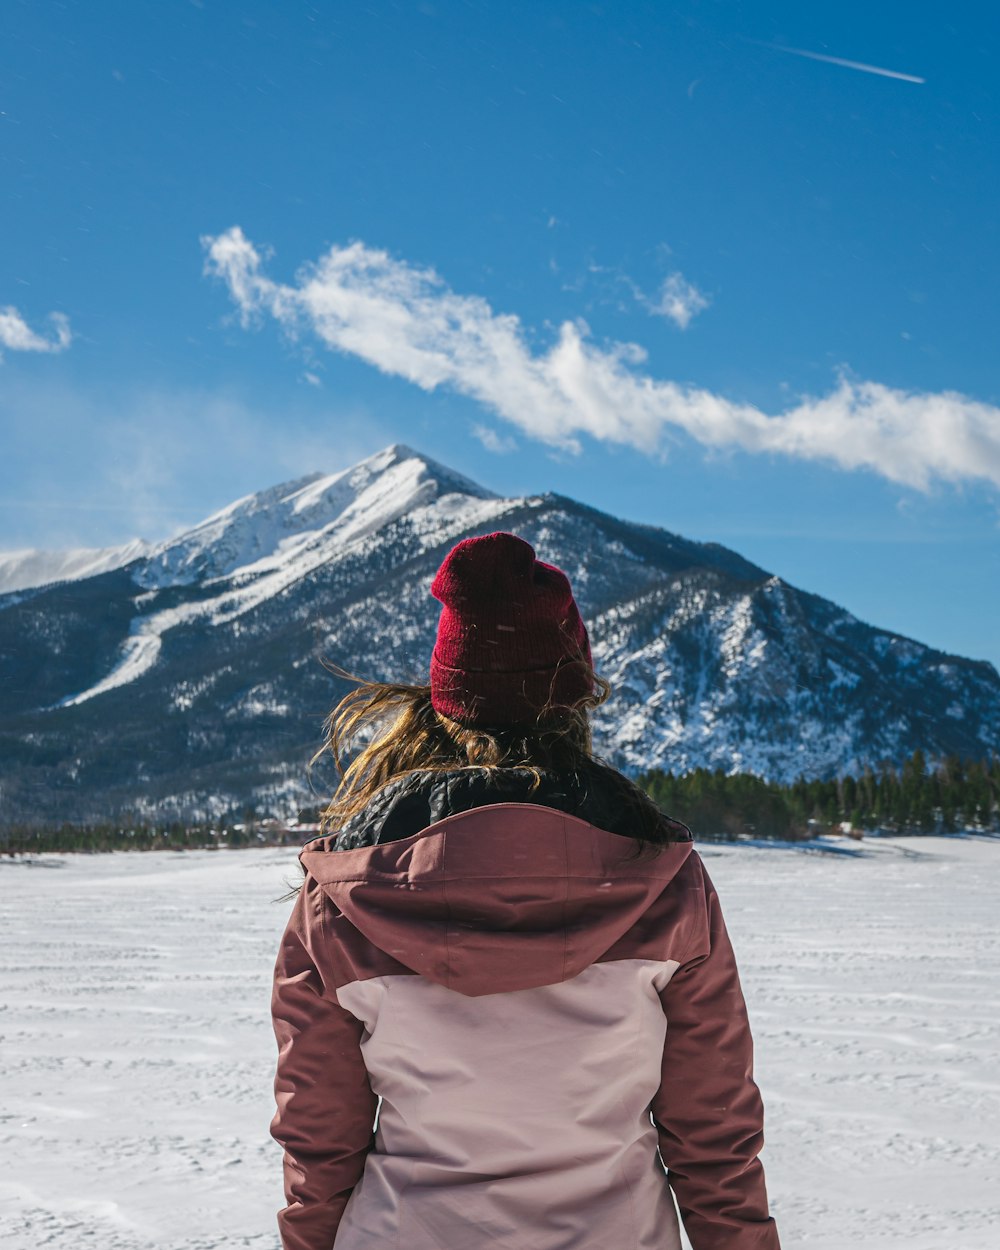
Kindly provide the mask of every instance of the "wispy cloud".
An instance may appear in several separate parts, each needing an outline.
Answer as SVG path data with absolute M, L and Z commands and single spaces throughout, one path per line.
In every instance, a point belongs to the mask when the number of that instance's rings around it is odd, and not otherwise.
M 686 329 L 693 317 L 708 307 L 710 302 L 709 298 L 679 272 L 672 272 L 664 281 L 656 298 L 651 299 L 636 291 L 641 303 L 654 315 L 662 316 L 672 321 L 681 329 Z
M 876 75 L 918 84 L 925 84 L 926 78 L 864 63 L 791 47 L 759 41 L 751 41 L 769 49 Z
M 331 472 L 351 464 L 391 440 L 391 434 L 372 413 L 330 405 L 318 421 L 312 394 L 303 387 L 303 400 L 291 396 L 278 421 L 270 406 L 235 388 L 136 385 L 111 381 L 97 387 L 79 387 L 51 375 L 28 377 L 11 370 L 0 371 L 0 427 L 3 431 L 3 453 L 0 457 L 0 550 L 28 547 L 50 548 L 111 545 L 139 536 L 156 541 L 198 521 L 209 511 L 251 491 L 318 470 Z
M 477 438 L 488 451 L 497 454 L 504 454 L 512 452 L 518 449 L 518 445 L 515 439 L 506 435 L 501 435 L 492 428 L 477 423 L 472 426 L 472 434 Z
M 72 339 L 68 318 L 64 314 L 57 312 L 50 313 L 49 318 L 54 328 L 54 338 L 47 338 L 32 330 L 18 310 L 13 306 L 0 307 L 0 345 L 12 351 L 24 351 L 54 353 L 63 351 L 68 347 Z
M 455 294 L 434 271 L 410 265 L 361 242 L 332 247 L 319 261 L 303 266 L 292 285 L 277 282 L 263 273 L 262 255 L 236 226 L 219 235 L 203 237 L 206 272 L 224 280 L 245 326 L 269 314 L 292 335 L 310 329 L 331 349 L 365 360 L 386 374 L 405 378 L 428 392 L 444 385 L 475 400 L 530 437 L 567 450 L 580 450 L 580 435 L 659 454 L 671 432 L 682 431 L 709 449 L 733 448 L 828 463 L 847 470 L 869 469 L 892 481 L 926 491 L 935 479 L 956 482 L 983 478 L 1000 487 L 1000 409 L 955 392 L 913 392 L 843 376 L 826 396 L 802 396 L 792 408 L 774 415 L 707 390 L 656 377 L 642 369 L 647 353 L 636 343 L 595 344 L 584 322 L 564 322 L 548 350 L 534 350 L 517 315 L 495 312 L 483 297 Z
M 682 330 L 687 328 L 694 316 L 706 309 L 711 303 L 709 297 L 679 271 L 671 271 L 662 281 L 655 295 L 648 295 L 621 265 L 603 265 L 591 259 L 586 263 L 586 270 L 574 279 L 563 281 L 561 285 L 563 291 L 584 292 L 594 284 L 600 292 L 596 302 L 613 305 L 621 313 L 632 312 L 632 302 L 637 303 L 652 315 L 663 317 L 672 321 Z M 655 249 L 665 257 L 671 256 L 671 248 L 663 242 Z

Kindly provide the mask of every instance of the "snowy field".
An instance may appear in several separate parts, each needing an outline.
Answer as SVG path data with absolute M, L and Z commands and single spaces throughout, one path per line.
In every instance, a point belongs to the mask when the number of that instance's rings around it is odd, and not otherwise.
M 2 901 L 2 1146 L 0 1244 L 7 1250 L 206 1250 L 230 1246 L 276 1250 L 275 1211 L 281 1205 L 280 1150 L 268 1135 L 274 1051 L 267 1004 L 276 945 L 290 904 L 274 902 L 295 870 L 294 851 L 257 851 L 47 857 L 36 864 L 0 862 Z M 835 842 L 826 850 L 699 845 L 720 894 L 738 957 L 755 1037 L 756 1072 L 767 1110 L 764 1162 L 784 1249 L 995 1250 L 1000 1244 L 1000 840 L 972 836 Z

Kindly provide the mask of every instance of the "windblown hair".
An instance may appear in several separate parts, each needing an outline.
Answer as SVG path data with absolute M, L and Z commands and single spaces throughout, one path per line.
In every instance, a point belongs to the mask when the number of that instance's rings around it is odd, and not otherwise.
M 517 767 L 534 773 L 532 791 L 541 784 L 543 772 L 582 774 L 608 784 L 635 823 L 636 859 L 658 855 L 675 837 L 654 802 L 633 782 L 593 754 L 589 711 L 607 700 L 612 686 L 593 672 L 593 691 L 569 706 L 543 708 L 532 724 L 490 729 L 463 725 L 438 713 L 432 706 L 430 685 L 365 680 L 323 660 L 330 672 L 355 684 L 324 720 L 325 742 L 309 761 L 309 768 L 328 753 L 333 757 L 340 779 L 336 791 L 320 817 L 321 836 L 336 832 L 345 822 L 365 808 L 373 796 L 390 781 L 415 771 L 438 772 L 464 767 L 485 770 Z

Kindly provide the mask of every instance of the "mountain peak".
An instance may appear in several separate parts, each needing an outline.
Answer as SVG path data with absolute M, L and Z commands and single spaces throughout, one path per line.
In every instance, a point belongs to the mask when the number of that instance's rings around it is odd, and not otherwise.
M 366 465 L 382 466 L 386 469 L 409 462 L 415 462 L 423 466 L 425 471 L 443 488 L 442 493 L 457 493 L 483 499 L 498 499 L 498 495 L 449 467 L 403 443 L 394 443 L 355 466 L 356 470 Z
M 440 610 L 428 589 L 445 550 L 459 540 L 502 529 L 519 534 L 569 576 L 588 626 L 595 662 L 616 693 L 593 717 L 594 742 L 606 759 L 624 770 L 744 769 L 772 779 L 840 775 L 922 750 L 976 757 L 1000 742 L 1000 680 L 994 667 L 944 655 L 856 620 L 845 610 L 720 547 L 618 519 L 557 494 L 500 498 L 403 444 L 394 444 L 337 473 L 312 473 L 245 497 L 148 554 L 129 561 L 127 574 L 64 580 L 56 592 L 15 593 L 0 600 L 0 730 L 12 748 L 4 779 L 5 818 L 56 819 L 71 784 L 77 818 L 104 819 L 118 808 L 143 815 L 238 810 L 249 800 L 267 806 L 316 801 L 303 779 L 310 716 L 334 695 L 320 661 L 328 654 L 349 671 L 402 681 L 423 680 Z M 39 783 L 41 767 L 51 768 L 52 786 Z
M 378 456 L 388 456 L 393 457 L 398 460 L 411 459 L 415 458 L 422 459 L 419 453 L 405 443 L 398 442 L 390 445 L 375 455 Z
M 334 537 L 341 543 L 351 542 L 387 525 L 404 514 L 439 497 L 453 494 L 486 501 L 498 496 L 455 471 L 397 442 L 345 469 L 332 473 L 315 472 L 237 499 L 187 531 L 155 546 L 139 578 L 145 587 L 180 585 L 227 576 L 240 569 L 262 570 L 262 563 L 278 557 L 285 561 L 298 549 L 315 542 L 320 535 Z
M 339 541 L 351 541 L 436 498 L 453 495 L 484 501 L 500 499 L 497 494 L 402 442 L 394 443 L 342 470 L 331 473 L 317 470 L 237 498 L 186 530 L 154 543 L 137 538 L 115 547 L 58 551 L 28 550 L 0 552 L 0 595 L 57 582 L 79 580 L 144 559 L 135 580 L 148 589 L 221 577 L 281 553 L 335 527 Z

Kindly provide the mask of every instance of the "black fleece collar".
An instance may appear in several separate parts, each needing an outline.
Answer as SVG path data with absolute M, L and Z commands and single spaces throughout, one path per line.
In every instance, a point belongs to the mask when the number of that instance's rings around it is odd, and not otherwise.
M 414 771 L 388 783 L 374 795 L 366 807 L 341 827 L 330 849 L 345 850 L 395 841 L 414 835 L 438 821 L 462 811 L 498 803 L 532 803 L 559 810 L 614 833 L 635 838 L 646 836 L 655 828 L 657 841 L 693 841 L 690 828 L 658 811 L 651 801 L 642 796 L 639 810 L 627 800 L 635 788 L 611 768 L 595 764 L 580 772 L 543 771 L 536 787 L 534 774 L 526 768 L 459 768 L 442 771 Z

